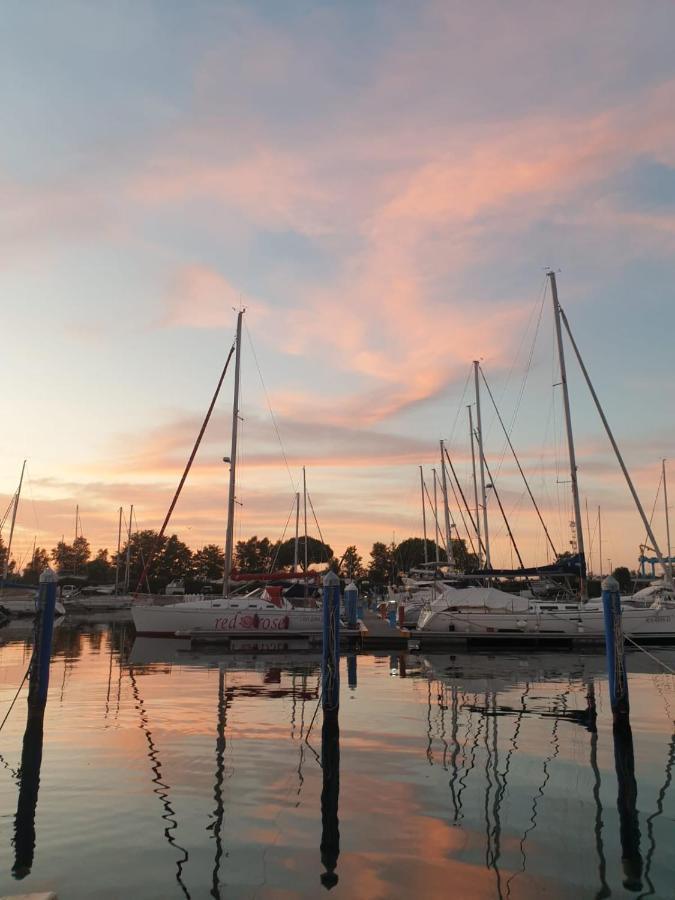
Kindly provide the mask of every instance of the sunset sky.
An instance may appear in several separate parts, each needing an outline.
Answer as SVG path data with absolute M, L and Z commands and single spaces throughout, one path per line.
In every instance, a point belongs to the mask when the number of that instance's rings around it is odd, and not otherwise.
M 246 306 L 242 383 L 242 433 L 237 536 L 281 537 L 303 464 L 323 535 L 339 554 L 352 542 L 366 555 L 373 541 L 421 535 L 418 465 L 437 465 L 438 438 L 445 438 L 467 489 L 469 473 L 467 411 L 471 360 L 480 358 L 559 549 L 569 549 L 570 502 L 559 383 L 546 269 L 557 270 L 560 299 L 650 515 L 664 457 L 675 456 L 675 396 L 672 381 L 675 334 L 675 6 L 671 3 L 311 2 L 167 3 L 4 3 L 0 45 L 0 289 L 4 421 L 0 433 L 0 516 L 16 487 L 23 458 L 29 459 L 14 548 L 24 564 L 34 540 L 50 549 L 62 534 L 72 540 L 76 503 L 91 544 L 115 549 L 118 506 L 135 503 L 139 527 L 159 527 L 231 345 L 238 304 Z M 568 346 L 568 362 L 582 501 L 590 506 L 593 568 L 597 570 L 596 506 L 603 506 L 603 563 L 634 565 L 645 534 Z M 229 377 L 171 528 L 193 547 L 224 539 L 232 381 Z M 546 562 L 546 545 L 484 394 L 485 451 L 517 539 L 529 564 Z M 495 564 L 511 565 L 512 553 L 493 497 L 489 504 Z M 665 549 L 662 494 L 653 521 Z M 270 416 L 267 397 L 275 414 L 289 472 Z

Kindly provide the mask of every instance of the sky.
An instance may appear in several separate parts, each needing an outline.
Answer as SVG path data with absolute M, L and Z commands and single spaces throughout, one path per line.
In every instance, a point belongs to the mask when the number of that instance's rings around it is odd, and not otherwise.
M 28 459 L 14 542 L 18 560 L 74 534 L 76 505 L 92 546 L 116 548 L 118 507 L 135 504 L 134 526 L 159 528 L 231 346 L 238 306 L 246 307 L 242 360 L 242 416 L 236 536 L 282 537 L 303 467 L 322 536 L 339 554 L 352 543 L 367 557 L 372 543 L 422 535 L 419 465 L 432 494 L 439 439 L 446 439 L 464 489 L 472 493 L 466 404 L 474 402 L 470 363 L 479 358 L 558 550 L 569 549 L 571 505 L 547 269 L 556 270 L 561 301 L 644 504 L 665 550 L 661 460 L 675 455 L 673 367 L 675 244 L 675 60 L 673 3 L 431 2 L 145 2 L 40 4 L 8 1 L 0 34 L 0 333 L 4 390 L 0 451 L 0 516 L 10 503 L 24 458 Z M 599 570 L 597 507 L 602 506 L 603 567 L 635 564 L 644 531 L 568 345 L 567 359 L 587 550 Z M 232 390 L 230 373 L 170 528 L 192 546 L 224 541 Z M 525 563 L 547 562 L 547 545 L 485 391 L 482 406 L 486 458 Z M 494 564 L 510 565 L 515 557 L 492 490 L 488 503 Z M 460 536 L 466 535 L 452 496 Z M 319 535 L 310 510 L 310 534 Z

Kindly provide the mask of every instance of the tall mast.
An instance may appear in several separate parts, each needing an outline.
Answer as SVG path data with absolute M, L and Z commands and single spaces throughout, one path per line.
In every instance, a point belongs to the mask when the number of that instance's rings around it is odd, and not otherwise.
M 472 463 L 472 473 L 474 494 L 475 510 L 475 524 L 477 540 L 478 558 L 478 568 L 481 569 L 481 538 L 477 481 L 475 453 L 475 442 L 473 424 L 472 405 L 467 405 L 469 420 Z
M 421 464 L 419 467 L 420 473 L 421 496 L 422 504 L 423 537 L 424 543 L 424 558 L 425 566 L 428 562 L 427 532 L 426 525 L 426 514 L 425 491 L 423 472 L 423 468 Z
M 666 525 L 667 549 L 667 566 L 664 570 L 664 578 L 668 584 L 672 585 L 673 577 L 672 556 L 668 504 L 665 459 L 662 459 L 662 472 L 664 491 L 665 519 Z
M 122 518 L 122 505 L 119 509 L 118 532 L 117 551 L 115 573 L 115 595 L 118 595 L 119 591 L 119 576 L 120 562 L 121 540 Z
M 299 555 L 299 520 L 300 498 L 299 492 L 296 492 L 295 498 L 296 498 L 295 532 L 294 551 L 294 558 L 293 573 L 297 574 Z
M 307 511 L 307 499 L 306 476 L 306 470 L 303 465 L 303 498 L 304 510 L 303 514 L 304 518 L 304 591 L 305 603 L 308 598 L 308 556 Z
M 437 473 L 435 468 L 432 467 L 434 491 L 434 510 L 435 532 L 435 555 L 437 565 L 440 561 L 439 533 L 438 514 L 437 483 Z
M 451 569 L 454 565 L 454 560 L 452 548 L 452 540 L 450 522 L 448 498 L 446 469 L 444 455 L 444 441 L 440 440 L 442 497 L 444 505 L 444 509 L 446 536 L 446 549 L 448 568 Z
M 601 512 L 601 508 L 598 504 L 598 523 L 599 545 L 600 563 L 599 576 L 602 581 L 603 573 L 602 541 L 602 529 Z
M 12 514 L 8 544 L 4 565 L 3 577 L 3 581 L 6 581 L 8 574 L 13 536 L 20 497 L 26 462 L 24 459 L 22 467 L 19 484 L 15 497 Z
M 491 566 L 486 491 L 485 478 L 484 453 L 480 400 L 479 371 L 479 361 L 473 361 L 474 371 L 475 392 L 476 404 L 476 438 L 478 446 L 483 522 L 485 558 L 485 568 L 489 570 Z
M 228 515 L 224 563 L 223 596 L 227 596 L 229 589 L 229 584 L 232 566 L 234 527 L 234 523 L 236 480 L 237 444 L 239 415 L 240 364 L 241 356 L 241 340 L 243 309 L 238 312 L 236 335 L 234 390 L 232 420 L 232 427 L 230 461 L 230 470 L 228 504 Z
M 130 508 L 128 528 L 126 556 L 125 577 L 124 588 L 126 593 L 128 593 L 130 586 L 130 563 L 131 541 L 133 510 L 133 503 Z
M 580 558 L 580 597 L 583 602 L 588 599 L 585 556 L 583 533 L 577 475 L 577 468 L 572 427 L 567 378 L 560 318 L 560 307 L 558 299 L 556 279 L 554 271 L 548 271 L 551 286 L 556 336 L 557 342 L 567 437 L 576 537 L 577 548 Z

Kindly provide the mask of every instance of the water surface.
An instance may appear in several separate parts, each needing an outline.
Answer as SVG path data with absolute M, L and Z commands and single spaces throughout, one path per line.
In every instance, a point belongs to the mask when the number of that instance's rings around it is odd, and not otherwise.
M 28 718 L 25 685 L 0 737 L 0 894 L 55 889 L 61 898 L 316 897 L 326 892 L 343 897 L 580 898 L 675 897 L 674 680 L 641 653 L 628 656 L 632 734 L 613 733 L 602 654 L 591 653 L 483 653 L 364 655 L 343 659 L 338 745 L 333 738 L 322 749 L 322 714 L 318 707 L 319 655 L 309 653 L 197 653 L 181 642 L 134 638 L 131 624 L 81 622 L 57 628 L 44 723 Z M 32 641 L 29 625 L 14 624 L 0 632 L 0 711 L 3 718 L 29 663 Z M 655 653 L 675 668 L 675 650 L 655 649 Z

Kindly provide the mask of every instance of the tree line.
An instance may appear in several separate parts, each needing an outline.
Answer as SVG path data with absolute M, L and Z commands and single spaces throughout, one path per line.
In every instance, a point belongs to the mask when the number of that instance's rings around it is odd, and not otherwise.
M 143 588 L 155 592 L 163 590 L 170 581 L 182 579 L 188 591 L 196 590 L 212 581 L 223 580 L 224 552 L 220 546 L 210 543 L 194 551 L 175 534 L 159 538 L 157 531 L 146 529 L 132 534 L 130 540 L 121 547 L 119 555 L 104 548 L 93 552 L 87 537 L 79 536 L 70 543 L 61 540 L 50 550 L 37 546 L 30 561 L 20 572 L 14 559 L 9 564 L 9 577 L 27 584 L 37 584 L 41 572 L 50 564 L 64 580 L 68 575 L 91 585 L 107 585 L 115 583 L 116 574 L 122 587 L 128 572 L 128 587 L 134 591 L 149 558 L 153 559 Z M 365 562 L 355 545 L 349 545 L 341 556 L 336 555 L 330 545 L 314 538 L 307 537 L 307 568 L 331 569 L 344 578 L 359 581 L 367 580 L 375 587 L 395 582 L 398 573 L 421 565 L 425 559 L 425 548 L 423 539 L 411 537 L 397 543 L 375 542 Z M 279 542 L 255 535 L 248 539 L 237 542 L 234 554 L 234 574 L 260 574 L 275 571 L 292 574 L 295 558 L 295 539 Z M 477 565 L 476 557 L 468 552 L 464 540 L 453 540 L 453 551 L 458 569 L 471 572 Z M 433 541 L 426 540 L 426 556 L 429 561 L 444 560 L 446 552 Z M 305 538 L 299 537 L 297 558 L 298 572 L 305 573 Z M 0 537 L 0 572 L 7 551 Z

